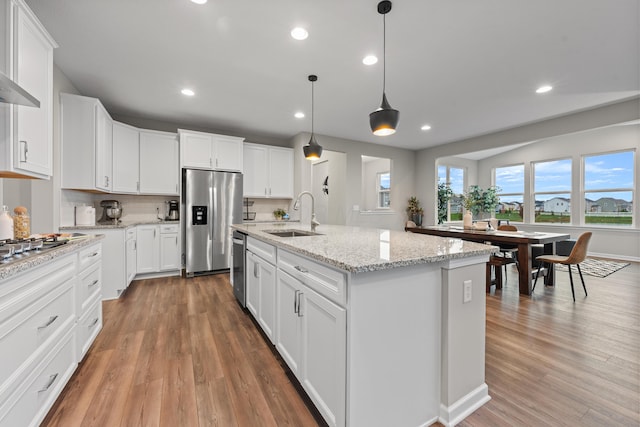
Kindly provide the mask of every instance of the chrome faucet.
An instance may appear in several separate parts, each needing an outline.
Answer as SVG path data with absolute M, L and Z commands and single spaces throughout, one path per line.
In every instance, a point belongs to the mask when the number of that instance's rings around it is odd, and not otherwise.
M 315 207 L 315 201 L 313 196 L 311 192 L 307 191 L 302 191 L 297 197 L 294 203 L 293 210 L 299 210 L 300 204 L 300 200 L 303 195 L 310 195 L 312 202 L 311 210 L 312 210 L 310 226 L 311 226 L 311 231 L 314 232 L 316 231 L 316 227 L 321 224 L 316 220 Z

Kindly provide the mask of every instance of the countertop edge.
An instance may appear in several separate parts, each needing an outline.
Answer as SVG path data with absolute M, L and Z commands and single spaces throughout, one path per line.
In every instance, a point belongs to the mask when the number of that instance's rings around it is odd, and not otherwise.
M 424 264 L 442 262 L 449 260 L 466 258 L 483 255 L 489 255 L 495 251 L 497 247 L 469 242 L 469 246 L 478 245 L 477 249 L 468 250 L 458 253 L 418 256 L 408 259 L 393 261 L 384 261 L 372 262 L 365 265 L 356 265 L 333 258 L 327 257 L 319 253 L 301 248 L 288 243 L 288 239 L 293 239 L 273 236 L 260 230 L 251 230 L 244 224 L 231 225 L 231 228 L 255 238 L 278 247 L 313 259 L 326 264 L 330 266 L 347 272 L 356 274 Z M 423 237 L 438 239 L 444 239 L 436 236 L 432 236 L 420 235 Z M 304 237 L 312 239 L 317 236 L 315 236 Z
M 98 235 L 88 235 L 86 238 L 71 240 L 66 244 L 28 257 L 5 265 L 0 265 L 0 282 L 4 281 L 55 259 L 72 253 L 103 239 L 106 236 L 97 234 Z

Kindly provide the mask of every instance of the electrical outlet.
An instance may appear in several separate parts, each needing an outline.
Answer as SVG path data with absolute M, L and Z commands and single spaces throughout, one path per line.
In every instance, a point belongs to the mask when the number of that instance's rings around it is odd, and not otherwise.
M 472 298 L 472 281 L 470 280 L 465 280 L 463 283 L 463 303 L 467 303 L 471 302 Z
M 359 205 L 353 205 L 352 210 L 354 211 L 358 211 L 360 210 Z

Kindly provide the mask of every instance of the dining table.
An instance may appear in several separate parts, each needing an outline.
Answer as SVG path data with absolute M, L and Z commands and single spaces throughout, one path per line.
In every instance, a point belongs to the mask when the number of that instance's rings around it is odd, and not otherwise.
M 488 243 L 496 246 L 505 245 L 517 245 L 517 264 L 519 280 L 519 293 L 523 295 L 530 295 L 532 291 L 533 268 L 532 251 L 532 245 L 544 245 L 543 254 L 555 254 L 555 242 L 570 239 L 570 234 L 561 233 L 518 231 L 505 231 L 489 229 L 484 230 L 476 229 L 468 229 L 461 226 L 443 226 L 439 225 L 425 226 L 416 227 L 406 227 L 405 231 L 436 236 L 461 239 L 471 241 Z M 555 272 L 551 265 L 546 271 L 545 285 L 553 286 L 555 282 Z

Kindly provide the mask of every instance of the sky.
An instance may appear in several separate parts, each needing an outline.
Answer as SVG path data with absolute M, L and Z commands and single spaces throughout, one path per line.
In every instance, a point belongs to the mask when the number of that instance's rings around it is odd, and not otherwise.
M 632 201 L 634 152 L 629 151 L 624 152 L 589 156 L 584 156 L 584 186 L 586 199 L 594 200 L 607 197 Z M 537 200 L 547 200 L 554 197 L 571 198 L 571 177 L 573 165 L 571 159 L 560 159 L 551 161 L 534 163 L 534 190 Z M 524 165 L 519 165 L 496 168 L 496 185 L 500 188 L 499 193 L 504 194 L 514 194 L 513 196 L 503 195 L 500 199 L 505 202 L 517 201 L 522 202 L 522 195 L 524 191 Z M 449 181 L 454 194 L 459 194 L 464 191 L 463 186 L 464 170 L 451 167 Z M 439 182 L 446 182 L 446 166 L 439 166 L 438 171 Z

